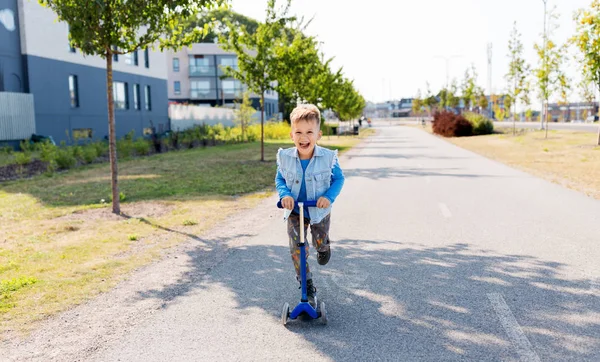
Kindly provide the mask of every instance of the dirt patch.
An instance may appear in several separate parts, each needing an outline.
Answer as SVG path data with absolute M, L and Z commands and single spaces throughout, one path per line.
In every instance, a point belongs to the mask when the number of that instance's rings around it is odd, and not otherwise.
M 122 214 L 126 215 L 130 217 L 139 218 L 157 218 L 165 215 L 169 213 L 175 209 L 175 206 L 164 203 L 158 202 L 138 202 L 136 203 L 126 204 L 122 205 L 121 210 Z
M 104 208 L 79 210 L 67 215 L 61 216 L 55 219 L 57 221 L 94 221 L 99 220 L 116 221 L 123 220 L 127 218 L 157 218 L 166 215 L 175 209 L 175 206 L 160 202 L 139 202 L 135 203 L 121 204 L 121 216 L 114 214 L 110 205 Z

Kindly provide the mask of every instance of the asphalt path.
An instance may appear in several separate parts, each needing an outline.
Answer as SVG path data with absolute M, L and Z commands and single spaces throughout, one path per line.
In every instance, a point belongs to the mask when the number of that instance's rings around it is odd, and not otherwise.
M 347 180 L 332 212 L 332 258 L 328 265 L 319 267 L 311 248 L 310 263 L 320 299 L 326 302 L 329 323 L 323 326 L 317 321 L 292 321 L 285 327 L 279 322 L 283 302 L 293 305 L 300 300 L 280 211 L 273 210 L 274 217 L 262 219 L 260 231 L 224 255 L 223 260 L 197 278 L 180 281 L 166 287 L 172 293 L 153 293 L 153 298 L 165 298 L 162 306 L 85 360 L 110 361 L 455 361 L 600 361 L 600 202 L 584 195 L 534 177 L 455 146 L 419 129 L 373 122 L 378 133 L 349 152 L 341 161 Z M 186 267 L 191 274 L 201 266 L 195 263 L 202 251 L 191 249 Z

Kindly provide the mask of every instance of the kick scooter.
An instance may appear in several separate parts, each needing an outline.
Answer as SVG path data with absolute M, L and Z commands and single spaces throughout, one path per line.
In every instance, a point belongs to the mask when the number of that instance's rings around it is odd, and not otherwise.
M 287 324 L 288 320 L 294 320 L 301 316 L 306 316 L 310 319 L 320 319 L 321 323 L 327 324 L 327 316 L 324 302 L 318 303 L 317 297 L 315 295 L 315 305 L 317 308 L 313 307 L 308 301 L 307 292 L 306 267 L 306 257 L 304 230 L 304 216 L 303 207 L 316 207 L 316 201 L 306 201 L 304 202 L 296 202 L 296 204 L 299 208 L 300 226 L 300 236 L 297 245 L 300 249 L 300 264 L 301 286 L 301 299 L 299 304 L 290 312 L 290 308 L 289 303 L 286 302 L 283 307 L 281 317 L 281 321 L 284 326 Z M 280 200 L 277 205 L 279 208 L 283 208 Z

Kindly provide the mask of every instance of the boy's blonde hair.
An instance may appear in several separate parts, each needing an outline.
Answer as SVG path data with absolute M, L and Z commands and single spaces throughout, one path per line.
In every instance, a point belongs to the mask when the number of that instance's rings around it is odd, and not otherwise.
M 320 128 L 320 122 L 321 118 L 319 109 L 315 105 L 311 104 L 299 104 L 291 113 L 290 118 L 290 122 L 292 126 L 300 121 L 305 121 L 309 122 L 314 120 Z

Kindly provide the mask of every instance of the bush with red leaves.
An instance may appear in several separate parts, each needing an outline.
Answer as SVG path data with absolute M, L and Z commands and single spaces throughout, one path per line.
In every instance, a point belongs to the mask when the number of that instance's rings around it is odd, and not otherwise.
M 434 115 L 433 128 L 434 133 L 438 134 L 445 137 L 454 137 L 473 136 L 473 129 L 472 124 L 461 115 L 457 115 L 451 112 L 445 111 L 438 112 Z

